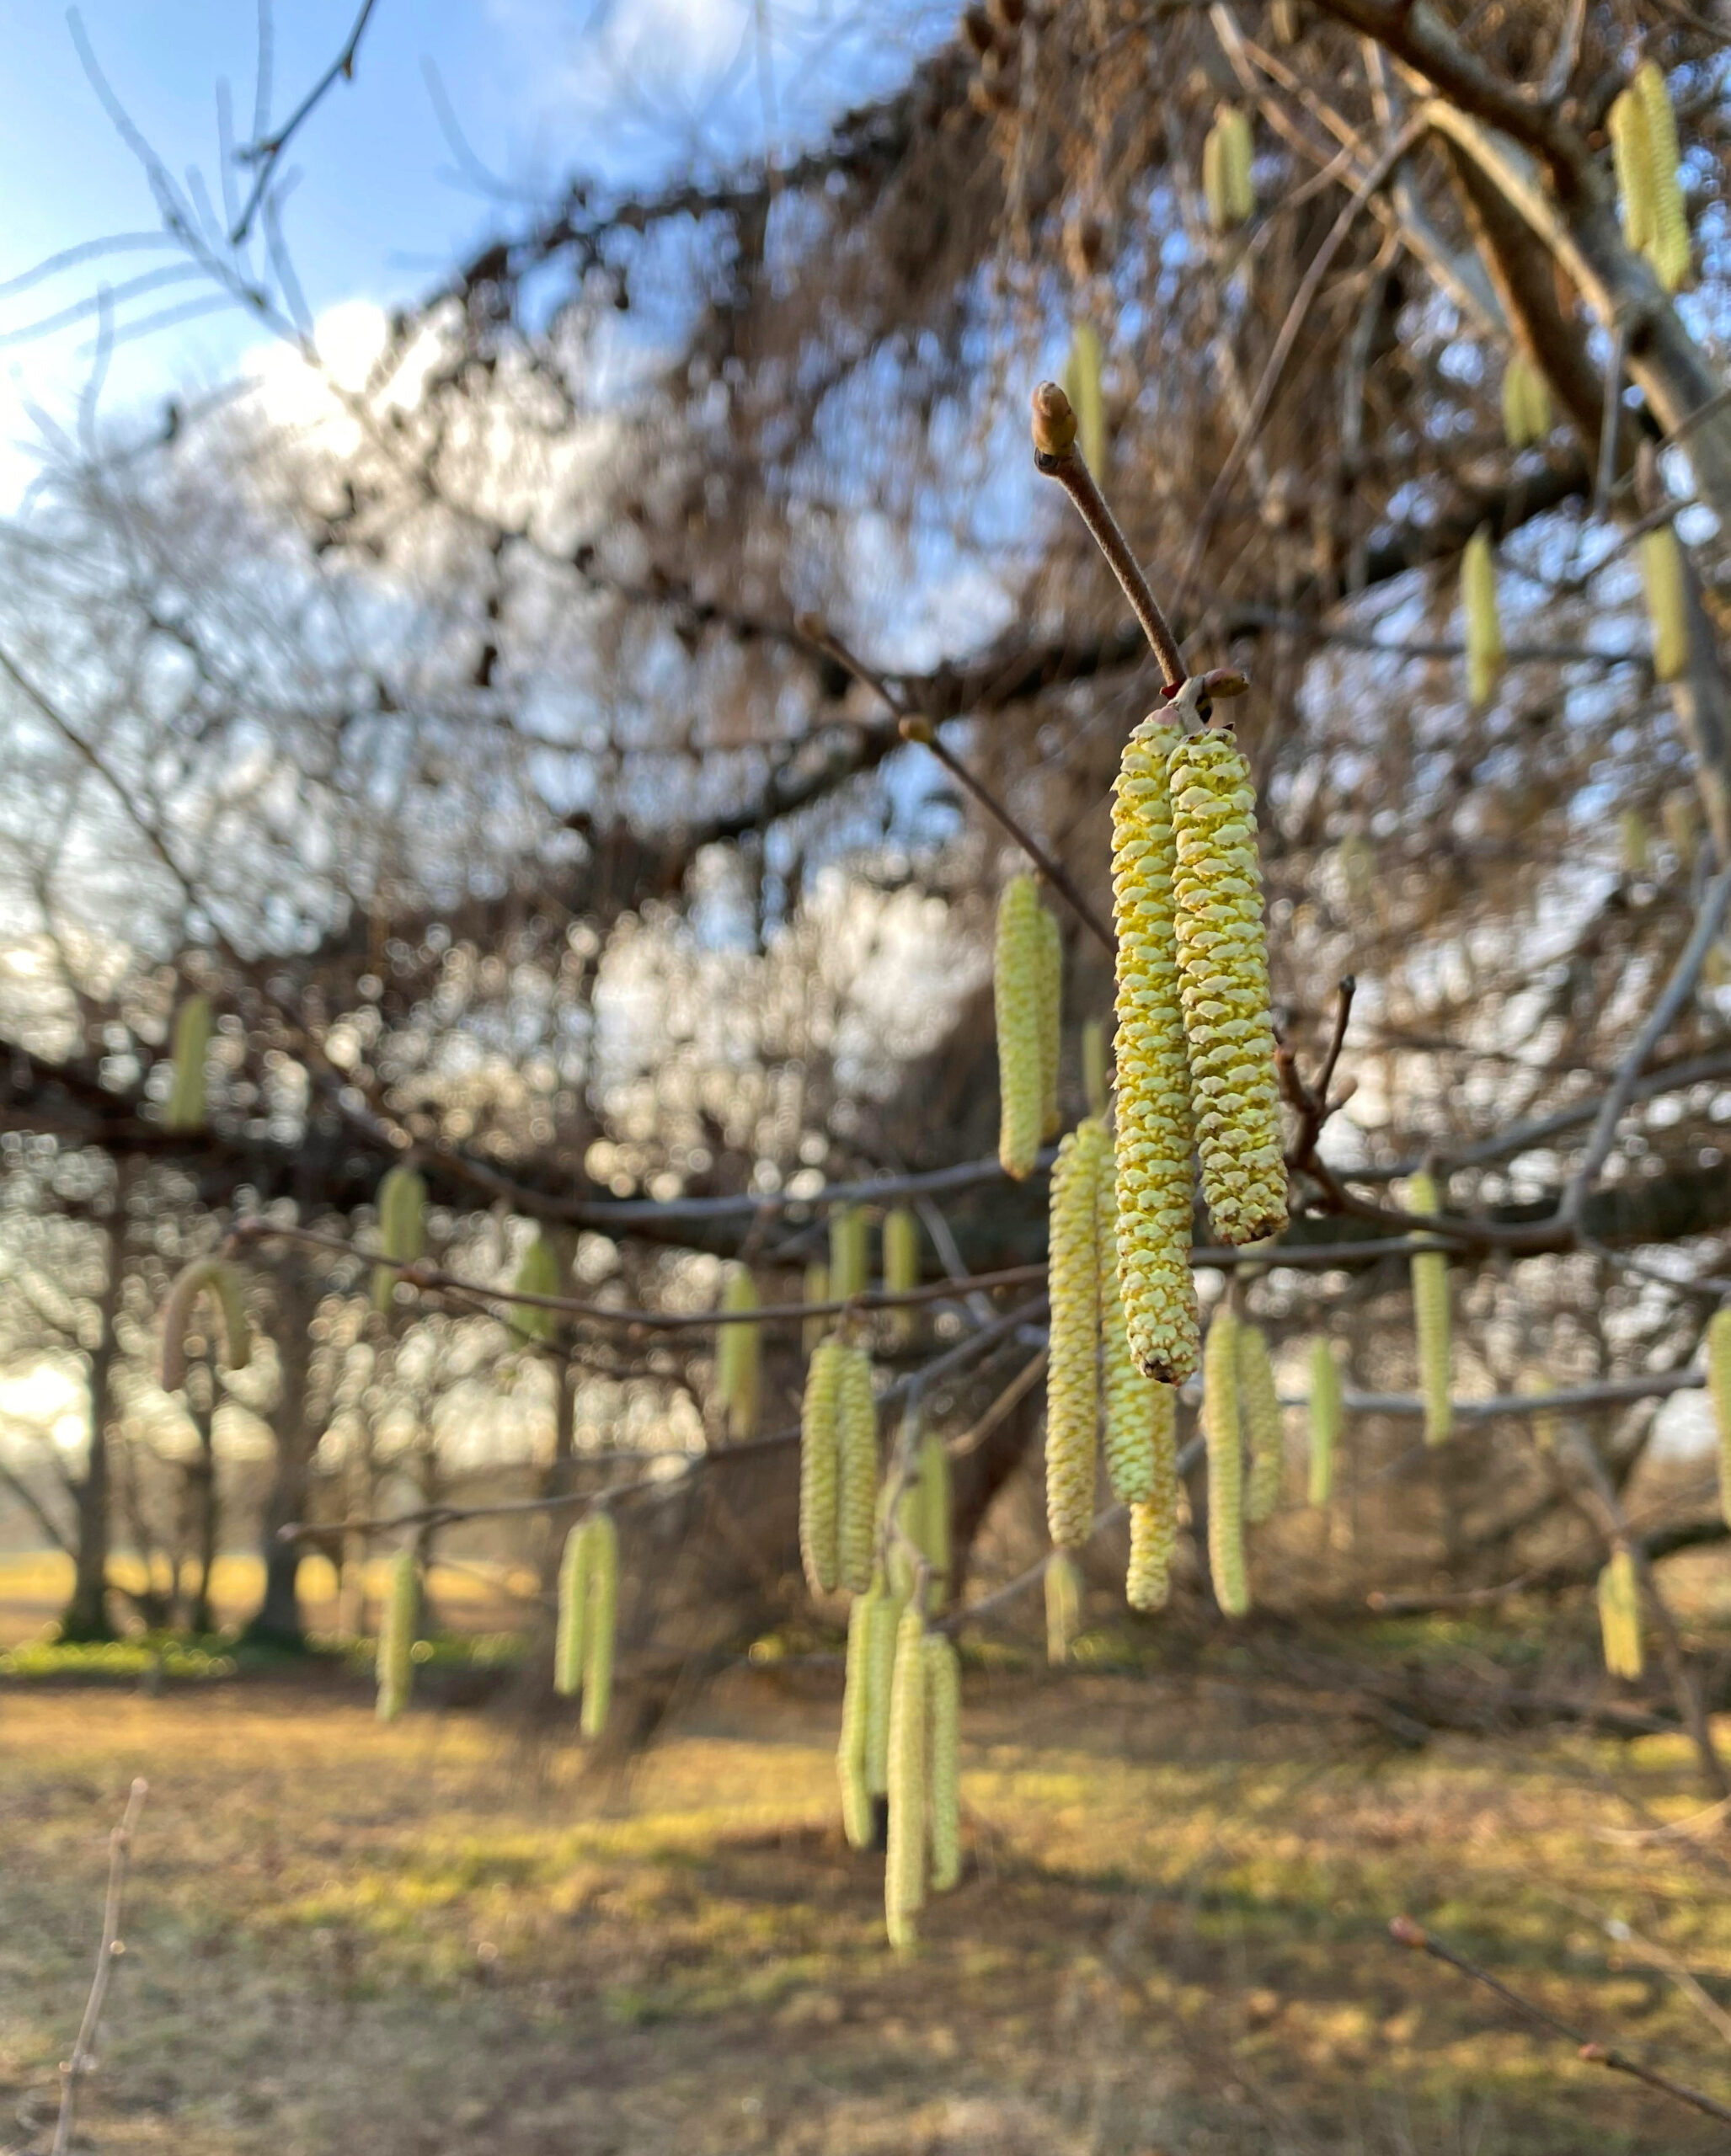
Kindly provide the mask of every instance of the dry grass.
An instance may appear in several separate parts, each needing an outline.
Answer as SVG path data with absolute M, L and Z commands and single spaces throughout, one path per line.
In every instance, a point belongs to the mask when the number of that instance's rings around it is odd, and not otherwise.
M 14 1689 L 0 1707 L 0 2147 L 45 2148 L 57 2061 L 75 2025 L 96 1931 L 106 1833 L 134 1772 L 151 1777 L 120 1972 L 85 2135 L 110 2156 L 488 2150 L 491 2156 L 944 2152 L 1467 2151 L 1702 2151 L 1723 2145 L 1710 2127 L 1517 2030 L 1495 2003 L 1385 1942 L 1387 1917 L 1408 1907 L 1559 2011 L 1648 2046 L 1686 2078 L 1731 2090 L 1731 2050 L 1670 1979 L 1619 1963 L 1595 1919 L 1610 1913 L 1676 1953 L 1712 1993 L 1731 1999 L 1731 1919 L 1724 1861 L 1681 1838 L 1605 1839 L 1695 1809 L 1679 1749 L 1449 1746 L 1399 1760 L 1342 1748 L 1341 1732 L 1229 1688 L 1087 1678 L 1052 1683 L 970 1675 L 965 1785 L 973 1857 L 963 1888 L 930 1912 L 921 1956 L 899 1966 L 880 1940 L 879 1865 L 845 1849 L 834 1825 L 832 1702 L 743 1676 L 622 1787 L 581 1782 L 571 1753 L 526 1745 L 481 1716 L 425 1713 L 381 1731 L 361 1699 L 257 1684 L 147 1697 Z

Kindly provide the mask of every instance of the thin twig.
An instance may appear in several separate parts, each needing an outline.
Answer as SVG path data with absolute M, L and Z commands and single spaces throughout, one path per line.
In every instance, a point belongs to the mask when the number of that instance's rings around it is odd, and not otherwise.
M 110 1865 L 100 1941 L 93 1982 L 72 2054 L 61 2066 L 62 2093 L 51 2156 L 66 2156 L 70 2145 L 79 2087 L 95 2068 L 94 2044 L 115 1962 L 125 1950 L 119 1934 L 124 1888 L 133 1833 L 149 1785 L 141 1777 L 132 1781 L 121 1819 L 110 1834 Z
M 275 171 L 291 140 L 326 94 L 339 79 L 352 81 L 359 45 L 377 0 L 363 0 L 344 47 L 285 124 L 269 136 L 235 149 L 235 163 L 257 166 L 254 181 L 241 214 L 228 234 L 230 246 L 238 247 L 244 242 Z
M 1514 1991 L 1494 1975 L 1442 1943 L 1404 1913 L 1391 1921 L 1390 1934 L 1397 1944 L 1427 1954 L 1490 1989 L 1520 2014 L 1575 2045 L 1580 2059 L 1627 2074 L 1717 2120 L 1731 2125 L 1731 2110 L 1714 2099 L 1635 2060 L 1615 2047 L 1594 2039 L 1558 2019 L 1542 2006 Z

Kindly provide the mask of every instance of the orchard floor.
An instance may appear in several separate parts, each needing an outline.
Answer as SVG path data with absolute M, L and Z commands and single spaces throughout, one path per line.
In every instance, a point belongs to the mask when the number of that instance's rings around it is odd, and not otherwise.
M 0 2151 L 43 2151 L 93 1957 L 109 1830 L 134 1774 L 149 1777 L 119 1965 L 77 2144 L 114 2156 L 388 2156 L 445 2150 L 494 2156 L 872 2156 L 1349 2151 L 1523 2156 L 1723 2149 L 1726 2132 L 1522 2027 L 1493 1998 L 1387 1940 L 1389 1917 L 1407 1909 L 1568 2020 L 1618 2039 L 1723 2099 L 1731 2085 L 1731 1844 L 1660 1829 L 1700 1808 L 1678 1745 L 1444 1741 L 1416 1755 L 1370 1750 L 1303 1708 L 1196 1681 L 969 1673 L 964 1721 L 969 1866 L 962 1887 L 929 1910 L 918 1956 L 896 1961 L 880 1934 L 880 1862 L 847 1851 L 835 1826 L 830 1676 L 737 1675 L 622 1783 L 584 1775 L 572 1751 L 518 1737 L 494 1714 L 424 1710 L 381 1730 L 356 1689 L 259 1679 L 142 1692 L 13 1686 L 0 1693 Z

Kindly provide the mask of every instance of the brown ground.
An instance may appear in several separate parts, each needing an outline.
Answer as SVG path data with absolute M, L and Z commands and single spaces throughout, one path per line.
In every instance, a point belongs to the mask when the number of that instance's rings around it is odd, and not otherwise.
M 489 2156 L 731 2156 L 1214 2152 L 1698 2152 L 1727 2146 L 1725 2132 L 1523 2031 L 1493 1999 L 1386 1940 L 1388 1917 L 1408 1908 L 1568 2018 L 1619 2036 L 1723 2097 L 1731 2094 L 1731 1938 L 1728 1869 L 1714 1840 L 1651 1831 L 1698 1806 L 1678 1747 L 1449 1742 L 1390 1758 L 1289 1700 L 1178 1679 L 996 1677 L 970 1670 L 964 1721 L 970 1861 L 962 1888 L 930 1910 L 919 1957 L 900 1963 L 882 1943 L 879 1861 L 848 1853 L 834 1824 L 832 1679 L 740 1675 L 622 1786 L 579 1782 L 574 1753 L 521 1743 L 497 1719 L 425 1710 L 381 1731 L 360 1694 L 258 1681 L 141 1693 L 13 1687 L 0 1707 L 0 2148 L 46 2150 L 61 2059 L 77 2021 L 98 1926 L 107 1833 L 134 1772 L 151 1779 L 101 2061 L 79 2138 L 110 2156 L 487 2151 Z M 1677 1957 L 1706 2002 L 1638 1961 L 1648 1946 Z M 1606 1940 L 1607 1915 L 1634 1927 L 1634 1946 Z

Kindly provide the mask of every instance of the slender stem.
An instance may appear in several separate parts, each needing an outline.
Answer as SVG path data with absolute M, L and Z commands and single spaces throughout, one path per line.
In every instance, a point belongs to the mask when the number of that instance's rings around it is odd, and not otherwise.
M 95 2068 L 94 2045 L 114 1965 L 124 1950 L 119 1934 L 123 1893 L 133 1833 L 147 1790 L 147 1783 L 141 1778 L 133 1780 L 120 1820 L 110 1835 L 110 1865 L 100 1942 L 93 1982 L 72 2054 L 61 2067 L 62 2094 L 51 2156 L 66 2156 L 69 2149 L 80 2083 Z
M 1162 669 L 1166 694 L 1172 696 L 1185 678 L 1186 670 L 1177 639 L 1133 552 L 1077 446 L 1077 420 L 1066 393 L 1056 382 L 1046 382 L 1036 387 L 1033 401 L 1033 429 L 1036 468 L 1063 486 L 1116 577 Z
M 1401 1945 L 1423 1951 L 1491 1990 L 1522 2015 L 1575 2045 L 1582 2060 L 1626 2073 L 1718 2121 L 1731 2124 L 1731 2109 L 1712 2098 L 1630 2057 L 1618 2048 L 1589 2037 L 1513 1989 L 1492 1973 L 1439 1940 L 1407 1915 L 1394 1918 L 1389 1927 L 1392 1937 Z

